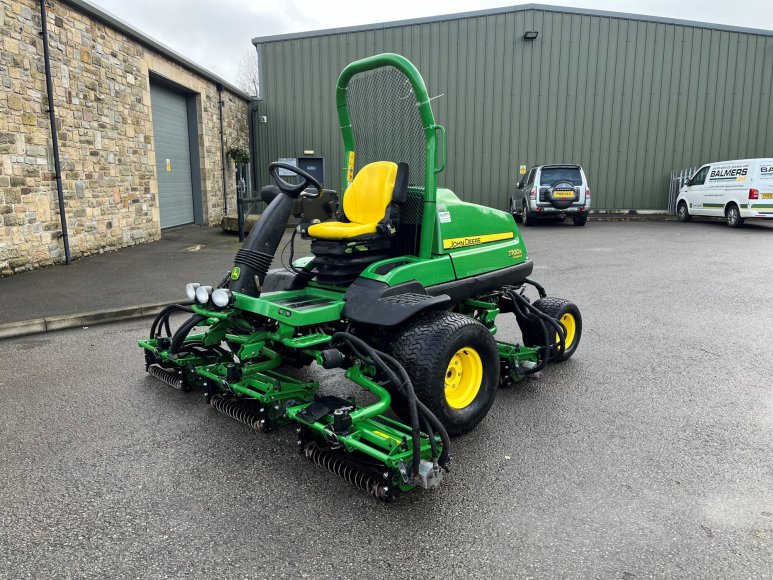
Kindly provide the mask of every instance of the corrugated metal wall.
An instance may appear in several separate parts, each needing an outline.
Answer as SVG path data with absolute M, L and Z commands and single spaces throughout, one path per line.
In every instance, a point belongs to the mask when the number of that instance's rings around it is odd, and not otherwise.
M 769 36 L 659 22 L 537 9 L 450 20 L 263 43 L 264 98 L 260 114 L 268 116 L 268 123 L 257 125 L 262 178 L 267 180 L 266 165 L 279 157 L 292 157 L 309 148 L 327 156 L 328 187 L 338 189 L 343 161 L 334 100 L 335 81 L 342 68 L 351 61 L 380 52 L 397 52 L 413 60 L 423 75 L 431 96 L 444 95 L 432 101 L 436 119 L 448 129 L 448 166 L 438 181 L 465 199 L 505 209 L 518 175 L 518 166 L 552 162 L 578 162 L 586 168 L 597 209 L 666 209 L 670 170 L 716 160 L 773 155 L 773 37 Z M 525 30 L 540 31 L 537 41 L 522 40 Z

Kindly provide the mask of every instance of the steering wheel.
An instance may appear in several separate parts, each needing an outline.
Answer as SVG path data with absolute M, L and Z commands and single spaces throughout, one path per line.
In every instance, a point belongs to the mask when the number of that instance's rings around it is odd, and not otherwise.
M 269 165 L 269 173 L 281 191 L 294 199 L 298 197 L 310 185 L 316 189 L 316 194 L 307 194 L 306 197 L 315 198 L 319 197 L 323 191 L 322 185 L 310 174 L 292 165 L 279 162 L 274 162 Z M 304 180 L 298 185 L 289 183 L 280 177 L 278 171 L 280 168 L 292 172 Z

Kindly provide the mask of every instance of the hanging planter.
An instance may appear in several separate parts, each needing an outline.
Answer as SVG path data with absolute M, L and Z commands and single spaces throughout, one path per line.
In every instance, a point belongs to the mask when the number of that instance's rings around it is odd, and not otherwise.
M 248 150 L 244 148 L 235 146 L 231 147 L 227 150 L 227 155 L 233 159 L 235 163 L 240 164 L 244 164 L 250 162 L 250 154 Z

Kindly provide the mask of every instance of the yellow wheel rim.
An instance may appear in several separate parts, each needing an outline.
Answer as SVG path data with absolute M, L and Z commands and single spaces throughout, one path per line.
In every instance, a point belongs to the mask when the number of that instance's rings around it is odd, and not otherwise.
M 472 403 L 480 390 L 483 376 L 483 366 L 480 356 L 475 349 L 468 347 L 463 347 L 454 354 L 449 363 L 445 375 L 445 395 L 448 405 L 454 409 L 463 409 Z
M 574 317 L 571 313 L 566 313 L 561 317 L 559 321 L 564 327 L 566 332 L 565 347 L 568 350 L 574 342 L 576 331 L 576 321 Z M 558 334 L 556 334 L 556 343 L 560 340 Z

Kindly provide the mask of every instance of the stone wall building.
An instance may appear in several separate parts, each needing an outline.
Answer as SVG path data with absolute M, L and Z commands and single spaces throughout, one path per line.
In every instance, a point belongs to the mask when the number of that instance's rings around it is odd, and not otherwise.
M 249 148 L 248 115 L 251 97 L 117 19 L 82 0 L 57 0 L 46 2 L 49 52 L 66 222 L 72 258 L 160 239 L 163 225 L 191 222 L 218 226 L 226 204 L 235 205 L 235 188 L 231 182 L 232 164 L 226 155 L 228 201 L 224 199 L 223 150 L 233 146 Z M 0 272 L 1 276 L 64 261 L 64 246 L 55 175 L 44 58 L 40 3 L 34 0 L 0 0 Z M 223 137 L 221 146 L 221 96 Z M 187 129 L 187 139 L 179 131 Z

